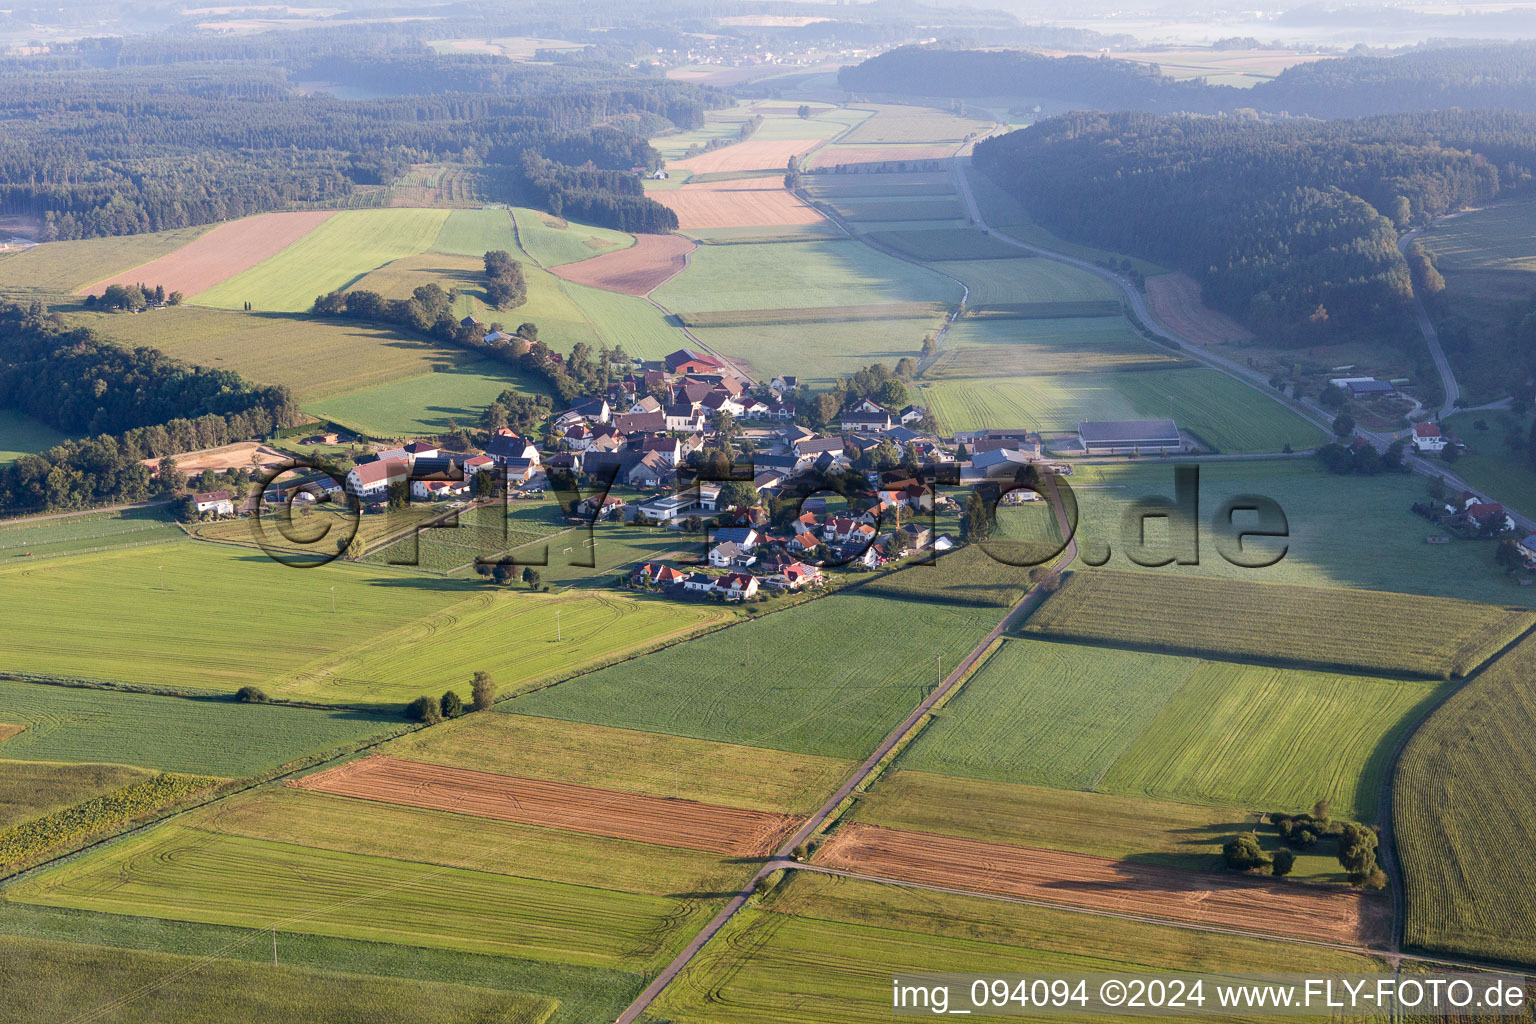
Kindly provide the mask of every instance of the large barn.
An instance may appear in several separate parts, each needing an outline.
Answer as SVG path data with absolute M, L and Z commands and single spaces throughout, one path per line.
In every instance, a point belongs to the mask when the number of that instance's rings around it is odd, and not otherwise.
M 1079 423 L 1079 434 L 1084 450 L 1091 454 L 1118 454 L 1139 451 L 1184 451 L 1185 444 L 1174 420 L 1169 419 L 1122 421 L 1085 421 Z

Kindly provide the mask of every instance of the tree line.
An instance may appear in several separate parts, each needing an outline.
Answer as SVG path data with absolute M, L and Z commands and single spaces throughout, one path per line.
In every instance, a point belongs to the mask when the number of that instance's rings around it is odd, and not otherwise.
M 1404 338 L 1410 334 L 1411 270 L 1397 247 L 1398 230 L 1529 187 L 1536 162 L 1536 116 L 1498 112 L 1446 111 L 1334 121 L 1158 116 L 1139 112 L 1070 114 L 977 144 L 975 163 L 1028 207 L 1032 215 L 1064 237 L 1187 270 L 1201 281 L 1205 300 L 1280 344 L 1309 344 L 1343 331 L 1369 331 Z
M 1203 79 L 1176 80 L 1153 64 L 1106 57 L 1050 57 L 1022 50 L 977 50 L 938 45 L 901 47 L 839 71 L 839 83 L 845 90 L 959 98 L 1000 96 L 1061 99 L 1102 109 L 1216 114 L 1249 110 L 1326 118 L 1352 117 L 1435 109 L 1501 109 L 1536 113 L 1536 42 L 1517 42 L 1434 47 L 1397 55 L 1357 55 L 1294 64 L 1273 79 L 1249 88 L 1210 84 Z

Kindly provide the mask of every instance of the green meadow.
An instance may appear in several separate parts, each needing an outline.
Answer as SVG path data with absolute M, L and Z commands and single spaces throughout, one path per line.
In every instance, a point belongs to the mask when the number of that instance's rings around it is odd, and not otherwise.
M 396 208 L 340 212 L 279 253 L 191 298 L 194 304 L 237 309 L 249 301 L 257 311 L 302 312 L 310 309 L 316 296 L 348 286 L 363 275 L 394 260 L 425 251 L 432 246 L 449 214 L 446 210 Z
M 24 455 L 40 453 L 68 439 L 65 434 L 16 410 L 0 408 L 0 464 L 12 462 Z

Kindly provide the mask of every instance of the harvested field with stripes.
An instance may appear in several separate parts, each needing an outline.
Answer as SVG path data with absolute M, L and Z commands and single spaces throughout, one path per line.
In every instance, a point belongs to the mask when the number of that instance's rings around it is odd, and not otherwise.
M 847 165 L 903 162 L 948 159 L 957 149 L 957 145 L 915 145 L 897 146 L 889 145 L 871 146 L 827 146 L 817 151 L 807 163 L 815 169 Z
M 736 856 L 751 856 L 771 852 L 802 820 L 794 816 L 657 797 L 443 766 L 376 755 L 293 782 L 299 788 L 401 805 L 432 809 Z
M 682 271 L 687 264 L 687 254 L 694 248 L 695 242 L 677 235 L 647 235 L 638 235 L 635 245 L 615 252 L 551 268 L 551 272 L 568 281 L 609 291 L 638 296 L 644 296 Z
M 819 851 L 815 861 L 822 866 L 900 880 L 1211 926 L 1256 930 L 1331 942 L 1367 944 L 1385 940 L 1390 906 L 1384 897 L 1292 883 L 1278 883 L 1234 874 L 1212 875 L 1088 856 L 850 823 L 838 831 Z
M 190 297 L 206 290 L 278 253 L 316 228 L 334 215 L 334 211 L 306 211 L 263 214 L 219 225 L 173 252 L 82 289 L 82 293 L 100 295 L 108 285 L 141 283 L 164 286 L 167 291 L 180 291 Z
M 785 189 L 779 177 L 765 177 L 687 184 L 678 189 L 649 192 L 649 197 L 672 209 L 678 216 L 680 229 L 821 224 L 823 220 L 821 214 Z
M 1171 580 L 1166 573 L 1098 571 L 1076 572 L 1023 626 L 1027 634 L 1237 660 L 1249 658 L 1315 668 L 1331 668 L 1424 678 L 1465 676 L 1536 623 L 1531 611 L 1456 600 L 1369 591 L 1195 578 Z

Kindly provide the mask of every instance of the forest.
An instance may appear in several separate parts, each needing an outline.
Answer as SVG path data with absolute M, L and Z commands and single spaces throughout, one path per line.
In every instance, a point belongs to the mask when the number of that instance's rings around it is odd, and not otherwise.
M 1111 58 L 1070 57 L 1052 58 L 1021 50 L 974 50 L 927 46 L 895 49 L 839 72 L 839 85 L 853 92 L 893 92 L 954 98 L 1000 96 L 1046 98 L 1109 110 L 1138 110 L 1154 112 L 1218 113 L 1244 110 L 1332 118 L 1450 108 L 1497 108 L 1536 113 L 1536 43 L 1482 43 L 1475 45 L 1431 47 L 1391 56 L 1352 56 L 1298 64 L 1249 89 L 1170 78 L 1153 65 Z
M 202 224 L 278 209 L 357 204 L 361 187 L 388 183 L 414 163 L 448 161 L 504 167 L 507 173 L 490 176 L 512 190 L 534 188 L 523 173 L 525 152 L 539 155 L 559 186 L 492 197 L 543 206 L 558 191 L 601 223 L 643 232 L 670 212 L 642 196 L 626 171 L 635 166 L 655 166 L 658 158 L 644 138 L 658 123 L 694 128 L 710 106 L 725 102 L 723 94 L 689 85 L 539 68 L 515 91 L 398 96 L 359 101 L 296 92 L 277 68 L 179 65 L 167 68 L 0 74 L 0 213 L 32 217 L 41 223 L 43 240 L 138 233 Z M 577 173 L 587 163 L 609 175 Z
M 977 145 L 975 163 L 1019 199 L 1041 223 L 1074 240 L 1140 256 L 1188 271 L 1201 280 L 1206 301 L 1282 343 L 1309 344 L 1342 329 L 1409 335 L 1410 269 L 1396 245 L 1398 231 L 1439 215 L 1529 187 L 1536 162 L 1536 117 L 1521 114 L 1447 111 L 1352 120 L 1320 121 L 1082 113 L 1053 118 Z
M 39 455 L 26 455 L 0 469 L 0 511 L 25 511 L 144 499 L 155 494 L 158 486 L 141 460 L 262 436 L 299 419 L 299 411 L 285 387 L 253 386 L 232 372 L 184 364 L 150 348 L 123 349 L 99 340 L 87 329 L 70 329 L 39 306 L 0 305 L 0 408 L 13 408 L 66 433 L 91 436 L 69 441 Z

